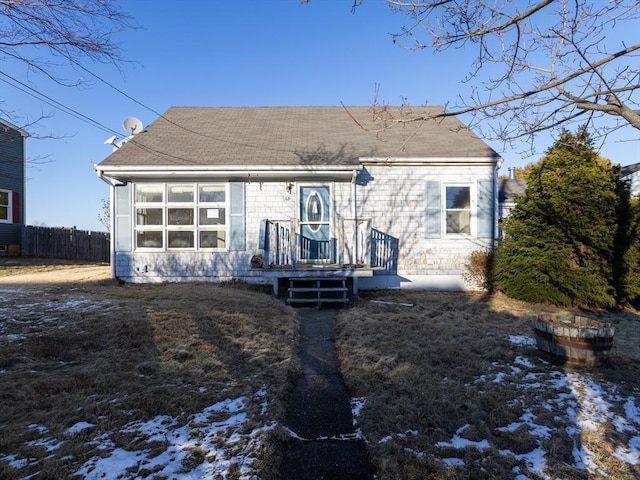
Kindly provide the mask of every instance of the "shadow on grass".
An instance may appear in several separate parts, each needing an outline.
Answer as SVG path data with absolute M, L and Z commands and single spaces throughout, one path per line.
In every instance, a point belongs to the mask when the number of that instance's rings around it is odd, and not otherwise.
M 104 456 L 113 449 L 161 454 L 167 443 L 159 437 L 144 440 L 131 432 L 129 425 L 163 416 L 174 418 L 178 424 L 188 424 L 192 416 L 226 399 L 248 398 L 246 427 L 283 421 L 296 371 L 295 347 L 297 336 L 296 313 L 269 296 L 249 289 L 223 287 L 210 284 L 130 285 L 101 281 L 96 283 L 40 285 L 22 288 L 0 286 L 0 349 L 0 389 L 3 393 L 2 421 L 0 425 L 0 478 L 18 478 L 36 474 L 53 478 L 69 478 L 88 458 Z M 271 439 L 260 447 L 266 456 L 254 465 L 266 478 L 275 477 L 281 458 L 277 439 Z M 85 429 L 73 435 L 67 432 L 76 425 L 86 425 Z M 137 473 L 142 477 L 154 474 L 145 470 Z M 264 391 L 260 399 L 253 399 L 258 391 Z
M 357 420 L 368 442 L 379 478 L 515 478 L 519 475 L 587 478 L 596 470 L 619 476 L 640 474 L 634 461 L 624 462 L 625 452 L 633 451 L 632 438 L 640 427 L 638 418 L 624 419 L 625 408 L 638 403 L 635 398 L 640 390 L 638 347 L 626 348 L 638 339 L 638 316 L 633 313 L 608 315 L 606 321 L 616 323 L 616 345 L 609 365 L 603 368 L 582 370 L 559 368 L 538 359 L 531 320 L 534 315 L 553 307 L 514 302 L 504 297 L 475 294 L 388 291 L 363 293 L 360 304 L 338 316 L 336 328 L 338 350 L 345 379 L 354 396 L 366 400 Z M 371 303 L 372 298 L 390 303 Z

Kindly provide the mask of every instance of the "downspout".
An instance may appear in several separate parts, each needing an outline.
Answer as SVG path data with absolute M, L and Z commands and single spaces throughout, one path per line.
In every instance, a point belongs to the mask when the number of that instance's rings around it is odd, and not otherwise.
M 499 171 L 505 160 L 501 157 L 499 157 L 496 163 L 494 171 L 493 180 L 493 197 L 494 195 L 493 204 L 493 220 L 494 232 L 492 246 L 492 251 L 496 246 L 496 240 L 499 235 L 498 221 L 499 217 L 499 198 L 498 183 Z M 514 171 L 515 174 L 515 168 Z
M 356 188 L 357 186 L 357 182 L 358 170 L 353 170 L 351 183 L 353 192 L 353 212 L 352 217 L 354 220 L 354 260 L 356 264 L 358 263 L 359 253 L 358 245 L 359 241 L 359 235 L 357 211 L 357 192 Z
M 109 185 L 110 201 L 110 233 L 109 237 L 110 247 L 110 260 L 111 278 L 116 278 L 115 253 L 116 221 L 115 223 L 115 186 L 120 185 L 124 185 L 125 183 L 118 181 L 104 175 L 103 171 L 98 168 L 95 164 L 94 168 L 98 177 L 103 181 Z

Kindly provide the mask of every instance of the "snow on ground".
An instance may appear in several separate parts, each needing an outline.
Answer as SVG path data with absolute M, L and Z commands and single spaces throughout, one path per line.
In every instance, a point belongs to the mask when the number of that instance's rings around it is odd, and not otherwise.
M 518 421 L 499 427 L 498 431 L 513 432 L 524 426 L 537 442 L 537 447 L 527 453 L 517 454 L 509 450 L 500 450 L 499 454 L 511 456 L 524 462 L 530 472 L 546 479 L 556 478 L 547 471 L 547 453 L 543 447 L 543 441 L 551 436 L 552 431 L 550 427 L 539 423 L 533 407 L 540 407 L 557 415 L 556 420 L 567 425 L 566 432 L 573 443 L 573 466 L 593 474 L 606 475 L 597 464 L 597 454 L 582 443 L 581 438 L 585 432 L 599 432 L 611 426 L 617 435 L 613 456 L 619 460 L 630 465 L 640 465 L 640 410 L 637 399 L 632 396 L 620 396 L 615 385 L 596 381 L 591 374 L 575 372 L 568 373 L 552 368 L 542 369 L 527 357 L 516 356 L 512 363 L 504 365 L 494 363 L 495 371 L 480 375 L 475 381 L 494 383 L 508 382 L 522 390 L 522 396 L 508 401 L 523 405 L 523 412 Z M 471 426 L 466 424 L 460 426 L 451 439 L 437 443 L 436 448 L 459 449 L 474 448 L 481 451 L 491 448 L 489 440 L 474 441 L 464 438 L 464 432 Z M 531 347 L 536 345 L 534 338 L 523 336 L 509 336 L 509 342 L 516 346 Z M 378 441 L 383 443 L 410 435 L 419 435 L 418 431 L 412 430 L 406 432 L 392 433 Z M 367 399 L 359 398 L 352 402 L 352 412 L 355 422 Z M 464 466 L 463 458 L 440 458 L 448 466 Z M 539 392 L 546 391 L 550 388 L 557 394 L 543 397 L 536 397 Z M 531 478 L 517 470 L 516 479 L 523 480 Z M 426 453 L 405 449 L 417 457 L 423 458 Z M 626 443 L 618 438 L 627 438 Z
M 256 478 L 257 472 L 254 462 L 267 432 L 275 427 L 274 423 L 259 425 L 247 412 L 247 404 L 252 400 L 261 403 L 263 416 L 267 412 L 266 391 L 262 388 L 250 399 L 245 397 L 226 399 L 184 419 L 161 415 L 147 421 L 133 421 L 118 431 L 100 432 L 100 426 L 86 421 L 81 421 L 69 427 L 61 438 L 54 438 L 46 426 L 33 424 L 27 427 L 40 437 L 26 443 L 30 446 L 39 446 L 52 453 L 59 449 L 65 442 L 81 434 L 99 453 L 85 462 L 74 474 L 86 480 L 99 479 L 168 478 L 179 480 L 191 480 L 207 478 Z M 114 306 L 108 302 L 97 302 L 84 297 L 78 293 L 50 293 L 44 290 L 0 287 L 0 335 L 6 341 L 18 341 L 28 335 L 39 335 L 44 327 L 59 319 L 61 312 L 70 309 L 77 311 L 101 310 L 107 314 Z M 0 453 L 0 461 L 18 470 L 39 461 L 33 458 L 23 458 L 11 453 Z M 118 440 L 123 434 L 134 439 L 131 443 L 135 448 L 118 445 Z M 19 327 L 28 334 L 18 335 L 11 333 L 13 326 Z
M 0 287 L 0 334 L 10 341 L 17 341 L 25 339 L 29 335 L 38 335 L 43 327 L 58 320 L 62 313 L 69 310 L 84 312 L 100 310 L 107 314 L 116 307 L 108 301 L 96 301 L 74 293 L 57 294 L 35 289 L 23 289 L 16 287 Z M 21 327 L 22 334 L 15 334 L 11 332 L 13 325 Z M 57 328 L 64 329 L 66 324 L 62 323 Z M 24 334 L 25 326 L 29 328 Z
M 175 418 L 165 415 L 160 415 L 148 421 L 133 421 L 117 432 L 108 432 L 89 437 L 87 442 L 95 446 L 99 454 L 89 459 L 74 473 L 84 480 L 149 478 L 146 473 L 153 473 L 153 478 L 169 478 L 177 480 L 191 480 L 209 478 L 229 478 L 232 474 L 241 479 L 256 478 L 257 472 L 253 465 L 265 434 L 276 425 L 270 424 L 248 429 L 248 423 L 253 424 L 246 411 L 248 399 L 243 397 L 221 401 L 206 408 L 201 412 L 191 415 L 185 423 L 181 423 Z M 32 446 L 42 446 L 49 452 L 59 449 L 66 439 L 51 438 L 47 427 L 31 424 L 29 428 L 39 433 L 42 437 L 27 443 Z M 0 460 L 17 469 L 21 469 L 34 460 L 5 454 L 0 456 Z M 88 422 L 79 422 L 68 429 L 65 434 L 71 437 L 97 426 Z M 128 448 L 116 445 L 114 438 L 123 434 L 131 435 L 137 448 Z M 260 389 L 254 396 L 266 409 L 265 392 Z M 148 444 L 148 448 L 140 447 Z
M 264 436 L 275 424 L 258 425 L 247 415 L 246 406 L 250 399 L 242 397 L 216 403 L 189 417 L 186 422 L 163 414 L 147 421 L 133 421 L 120 432 L 98 433 L 99 427 L 89 422 L 78 422 L 65 432 L 67 438 L 82 434 L 100 453 L 87 461 L 74 473 L 86 479 L 105 479 L 144 478 L 139 472 L 152 472 L 156 477 L 180 480 L 226 477 L 232 472 L 242 478 L 251 478 L 256 474 L 253 464 Z M 507 431 L 514 431 L 523 426 L 537 439 L 537 447 L 523 455 L 506 450 L 499 452 L 524 461 L 530 471 L 544 478 L 549 478 L 543 441 L 550 436 L 550 428 L 538 423 L 533 408 L 526 406 L 525 398 L 536 398 L 536 392 L 552 388 L 558 393 L 541 399 L 536 405 L 553 412 L 563 412 L 567 432 L 573 443 L 574 467 L 600 473 L 594 454 L 579 439 L 584 432 L 596 432 L 608 425 L 628 440 L 615 446 L 613 457 L 632 465 L 640 465 L 640 411 L 636 397 L 617 395 L 615 385 L 597 382 L 587 373 L 567 373 L 554 369 L 541 370 L 528 358 L 518 355 L 510 365 L 494 364 L 495 371 L 480 376 L 476 381 L 517 384 L 523 395 L 521 399 L 510 399 L 525 406 L 519 421 L 498 428 Z M 8 341 L 20 340 L 20 336 L 11 332 L 13 323 L 34 322 L 28 334 L 36 334 L 46 323 L 57 320 L 61 312 L 67 309 L 95 310 L 100 309 L 106 312 L 115 307 L 107 302 L 95 302 L 74 293 L 50 296 L 34 291 L 0 287 L 0 334 Z M 473 441 L 463 438 L 468 425 L 460 426 L 451 439 L 438 443 L 435 447 L 451 449 L 475 448 L 482 451 L 491 447 L 489 440 Z M 52 453 L 63 445 L 65 438 L 53 438 L 43 425 L 29 425 L 41 438 L 30 441 Z M 117 445 L 116 437 L 123 433 L 133 436 L 137 446 L 148 444 L 148 449 L 129 449 Z M 19 458 L 12 454 L 1 454 L 0 460 L 19 470 L 34 459 Z M 535 339 L 524 336 L 510 336 L 509 340 L 514 346 L 527 347 L 535 346 Z M 391 433 L 379 442 L 421 434 L 416 429 L 403 432 Z M 367 399 L 352 399 L 352 410 L 355 422 Z M 464 466 L 463 458 L 441 458 L 448 466 Z M 265 392 L 261 390 L 253 395 L 266 409 Z M 411 454 L 422 457 L 425 453 L 409 449 Z M 13 307 L 3 307 L 11 299 Z M 523 474 L 516 477 L 523 480 L 529 477 Z M 15 300 L 21 300 L 16 309 Z
M 89 459 L 75 474 L 87 480 L 100 479 L 136 478 L 131 472 L 153 471 L 155 477 L 181 480 L 211 478 L 227 478 L 234 471 L 239 473 L 239 478 L 254 478 L 256 472 L 253 462 L 266 432 L 273 428 L 273 424 L 259 427 L 249 431 L 246 426 L 250 420 L 246 411 L 247 399 L 241 397 L 217 403 L 190 417 L 186 423 L 180 424 L 177 419 L 166 415 L 160 415 L 146 422 L 136 421 L 125 426 L 120 432 L 135 435 L 134 443 L 159 442 L 165 447 L 159 454 L 157 449 L 137 450 L 116 447 L 109 432 L 89 441 L 102 451 L 100 455 Z M 263 409 L 265 392 L 261 390 L 254 395 L 263 401 Z

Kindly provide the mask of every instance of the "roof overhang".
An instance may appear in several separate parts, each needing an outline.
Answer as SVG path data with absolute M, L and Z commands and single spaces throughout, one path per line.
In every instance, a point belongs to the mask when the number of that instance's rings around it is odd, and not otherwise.
M 288 166 L 276 165 L 261 165 L 233 167 L 225 166 L 120 166 L 103 165 L 98 164 L 94 167 L 99 177 L 103 178 L 107 177 L 114 180 L 127 183 L 133 181 L 209 180 L 246 181 L 286 181 L 311 179 L 316 180 L 326 180 L 351 181 L 354 173 L 362 169 L 362 165 L 315 165 L 311 166 L 303 165 Z
M 16 131 L 23 137 L 29 137 L 30 135 L 27 131 L 11 123 L 6 120 L 0 119 L 0 124 L 1 124 Z
M 361 163 L 365 166 L 371 165 L 372 166 L 459 166 L 500 165 L 502 162 L 502 158 L 496 154 L 496 156 L 478 157 L 372 157 L 360 158 Z

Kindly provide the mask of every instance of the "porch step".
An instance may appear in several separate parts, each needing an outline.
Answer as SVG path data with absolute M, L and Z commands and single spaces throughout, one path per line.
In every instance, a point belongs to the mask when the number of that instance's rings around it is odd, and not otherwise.
M 300 278 L 289 278 L 289 285 L 287 295 L 287 304 L 306 305 L 314 304 L 320 306 L 324 304 L 347 304 L 349 301 L 349 289 L 346 284 L 346 279 L 343 277 L 302 277 Z

